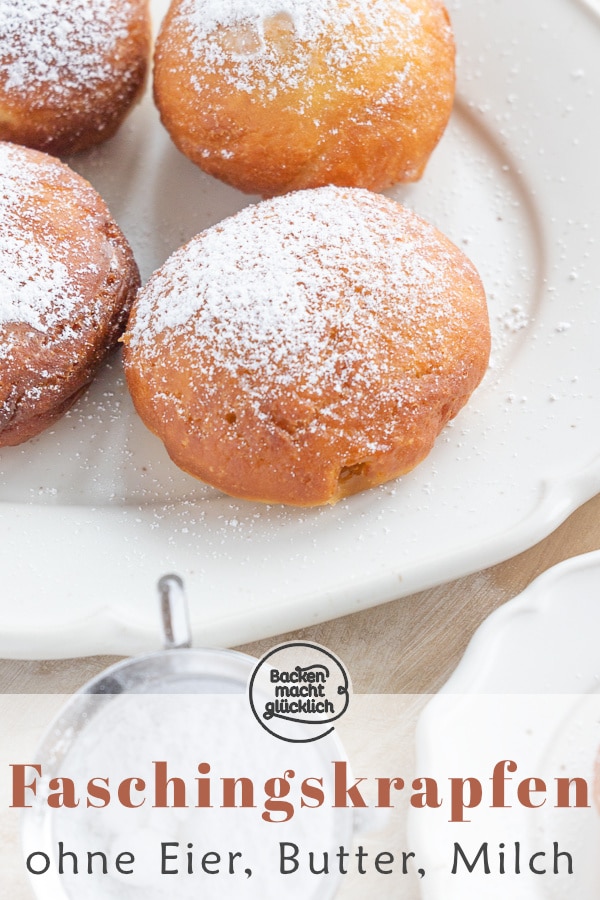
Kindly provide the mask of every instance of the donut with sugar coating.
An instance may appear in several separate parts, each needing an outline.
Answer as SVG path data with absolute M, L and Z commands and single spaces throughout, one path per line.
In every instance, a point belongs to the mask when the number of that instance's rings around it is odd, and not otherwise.
M 305 506 L 324 504 L 407 473 L 427 455 L 441 429 L 462 407 L 486 371 L 491 343 L 485 294 L 475 267 L 446 237 L 415 214 L 380 194 L 331 186 L 289 194 L 254 205 L 197 236 L 167 260 L 137 296 L 123 340 L 127 382 L 136 407 L 145 424 L 162 439 L 170 456 L 182 469 L 229 494 L 249 499 Z
M 130 247 L 97 192 L 84 179 L 53 157 L 21 146 L 0 142 L 0 447 L 18 444 L 43 431 L 65 412 L 87 386 L 109 351 L 116 345 L 139 282 L 139 274 Z
M 145 84 L 150 53 L 151 33 L 148 0 L 0 0 L 0 140 L 19 143 L 57 155 L 72 154 L 101 143 L 114 135 L 130 108 L 141 95 Z
M 178 148 L 206 172 L 246 192 L 268 196 L 331 183 L 379 190 L 397 182 L 417 181 L 446 126 L 453 102 L 455 81 L 453 37 L 447 13 L 440 0 L 173 0 L 157 39 L 154 69 L 154 96 L 164 124 Z

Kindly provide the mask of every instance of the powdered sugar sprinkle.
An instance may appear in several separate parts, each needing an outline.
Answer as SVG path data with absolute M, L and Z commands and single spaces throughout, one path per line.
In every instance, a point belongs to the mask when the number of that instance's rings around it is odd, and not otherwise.
M 251 93 L 256 89 L 257 77 L 266 79 L 263 87 L 269 94 L 300 88 L 309 93 L 315 77 L 312 67 L 314 45 L 326 38 L 324 61 L 329 70 L 337 73 L 337 88 L 345 88 L 344 72 L 363 64 L 390 39 L 410 57 L 421 20 L 421 12 L 411 4 L 386 0 L 348 0 L 342 3 L 337 0 L 182 0 L 175 19 L 189 35 L 192 53 L 212 71 L 218 71 L 225 81 L 239 90 Z M 279 37 L 269 41 L 267 31 L 274 28 Z M 280 40 L 287 49 L 283 55 Z
M 56 253 L 46 242 L 43 204 L 39 216 L 37 210 L 40 194 L 40 166 L 26 158 L 25 152 L 16 146 L 0 143 L 0 315 L 0 326 L 19 322 L 44 333 L 58 324 L 68 321 L 74 310 L 83 301 L 74 280 L 62 258 L 66 245 L 63 241 L 63 253 Z M 52 181 L 53 176 L 64 179 L 65 168 L 49 161 L 44 166 L 44 182 Z
M 366 191 L 330 187 L 296 193 L 252 206 L 202 234 L 171 256 L 140 293 L 128 339 L 148 360 L 163 356 L 171 335 L 185 335 L 186 365 L 197 366 L 204 390 L 224 372 L 241 379 L 246 394 L 259 402 L 266 382 L 274 389 L 303 386 L 313 398 L 325 392 L 343 397 L 351 381 L 353 395 L 373 381 L 386 381 L 386 366 L 397 395 L 398 373 L 394 374 L 400 339 L 406 372 L 418 373 L 418 357 L 425 352 L 429 368 L 443 359 L 449 329 L 459 328 L 450 281 L 457 276 L 457 257 L 442 249 L 440 234 L 391 201 Z M 433 247 L 436 259 L 427 258 Z
M 0 0 L 0 61 L 4 90 L 10 94 L 25 95 L 43 88 L 46 92 L 44 102 L 54 98 L 59 98 L 72 89 L 93 87 L 113 77 L 109 61 L 119 41 L 127 37 L 132 8 L 128 0 L 72 0 L 67 3 L 62 0 Z

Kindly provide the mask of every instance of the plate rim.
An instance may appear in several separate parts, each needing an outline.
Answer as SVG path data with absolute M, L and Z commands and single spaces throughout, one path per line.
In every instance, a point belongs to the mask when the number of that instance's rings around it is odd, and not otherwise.
M 439 758 L 439 731 L 447 732 L 444 724 L 456 713 L 464 720 L 465 712 L 474 697 L 482 697 L 488 692 L 481 690 L 494 665 L 498 650 L 493 647 L 498 642 L 505 646 L 507 634 L 528 616 L 538 617 L 552 615 L 553 610 L 558 610 L 562 598 L 546 590 L 587 570 L 596 570 L 596 582 L 600 584 L 600 550 L 593 550 L 566 559 L 548 568 L 532 580 L 522 591 L 489 614 L 474 633 L 458 665 L 443 686 L 428 702 L 418 718 L 415 735 L 415 755 L 417 766 L 427 772 L 435 771 L 434 761 Z M 574 707 L 591 694 L 588 689 L 582 692 L 562 691 L 553 688 L 546 691 L 527 691 L 526 696 L 547 696 L 554 704 L 559 698 L 565 709 L 560 709 L 551 728 L 556 728 L 572 708 L 569 697 L 574 698 Z M 411 810 L 409 814 L 409 833 L 417 851 L 427 854 L 428 836 L 424 829 L 424 822 Z M 432 900 L 444 900 L 444 879 L 438 872 L 428 887 L 426 896 Z M 547 897 L 540 882 L 531 895 L 532 899 Z M 536 738 L 536 752 L 545 752 L 545 744 L 539 747 Z M 549 666 L 552 661 L 546 656 L 541 660 Z M 496 690 L 491 696 L 500 696 Z

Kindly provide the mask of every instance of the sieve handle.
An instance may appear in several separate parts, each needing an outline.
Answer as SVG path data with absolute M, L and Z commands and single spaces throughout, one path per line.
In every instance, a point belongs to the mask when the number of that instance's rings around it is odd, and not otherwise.
M 168 650 L 190 648 L 192 644 L 192 638 L 189 617 L 188 606 L 182 579 L 174 574 L 169 574 L 160 578 L 158 585 L 161 607 L 161 614 L 164 648 Z

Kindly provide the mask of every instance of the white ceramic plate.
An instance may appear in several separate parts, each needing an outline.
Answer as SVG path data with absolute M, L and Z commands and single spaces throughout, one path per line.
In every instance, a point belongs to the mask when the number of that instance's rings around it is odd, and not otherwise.
M 0 562 L 4 586 L 0 603 L 0 655 L 33 657 L 133 652 L 158 645 L 154 582 L 167 571 L 176 571 L 186 580 L 197 642 L 230 645 L 313 623 L 389 600 L 498 562 L 535 543 L 600 488 L 600 321 L 598 316 L 600 211 L 598 155 L 600 86 L 600 27 L 592 6 L 572 0 L 453 0 L 450 6 L 459 52 L 458 98 L 451 123 L 421 183 L 389 192 L 435 223 L 470 254 L 480 270 L 488 292 L 494 344 L 492 367 L 471 403 L 441 437 L 431 456 L 410 476 L 327 509 L 302 511 L 235 502 L 179 472 L 133 414 L 116 359 L 72 412 L 51 431 L 21 447 L 3 450 L 0 459 Z M 99 189 L 133 244 L 144 278 L 187 238 L 252 200 L 206 177 L 176 152 L 160 125 L 149 95 L 112 142 L 72 162 Z M 157 23 L 165 6 L 153 3 Z
M 596 761 L 600 756 L 600 550 L 558 564 L 533 582 L 522 594 L 493 613 L 477 631 L 456 671 L 440 693 L 429 704 L 420 720 L 418 732 L 417 771 L 444 782 L 444 777 L 478 776 L 484 785 L 496 761 L 510 758 L 518 763 L 518 771 L 511 776 L 512 784 L 526 777 L 540 777 L 551 787 L 558 776 L 585 778 L 593 786 Z M 505 900 L 563 900 L 570 895 L 580 900 L 595 900 L 600 894 L 600 811 L 590 795 L 590 809 L 557 809 L 551 798 L 540 808 L 529 812 L 513 801 L 510 809 L 479 808 L 469 815 L 471 823 L 449 825 L 447 809 L 423 815 L 421 811 L 413 812 L 410 825 L 415 849 L 428 874 L 422 883 L 423 900 Z M 497 868 L 490 876 L 481 873 L 449 875 L 454 840 L 477 848 L 486 839 Z M 527 870 L 526 858 L 532 850 L 548 850 L 555 841 L 573 857 L 573 875 L 531 876 Z M 509 860 L 515 840 L 522 843 L 522 873 L 497 874 L 498 842 L 504 842 Z

